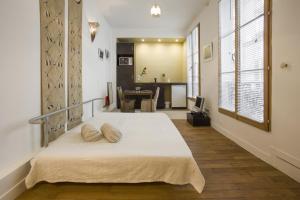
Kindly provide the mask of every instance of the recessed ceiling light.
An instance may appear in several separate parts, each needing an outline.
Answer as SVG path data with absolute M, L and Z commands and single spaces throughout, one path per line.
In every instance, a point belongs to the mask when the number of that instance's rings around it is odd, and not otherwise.
M 161 42 L 161 39 L 158 39 L 158 42 Z
M 152 6 L 151 11 L 151 16 L 156 17 L 160 17 L 161 13 L 161 9 L 159 5 L 156 4 Z

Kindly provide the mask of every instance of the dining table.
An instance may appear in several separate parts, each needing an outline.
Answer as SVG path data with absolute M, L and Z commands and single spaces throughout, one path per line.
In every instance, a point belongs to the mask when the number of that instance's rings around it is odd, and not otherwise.
M 137 97 L 142 96 L 146 96 L 150 98 L 151 99 L 152 99 L 153 93 L 151 90 L 126 90 L 125 89 L 124 94 L 125 99 L 126 97 L 135 96 Z

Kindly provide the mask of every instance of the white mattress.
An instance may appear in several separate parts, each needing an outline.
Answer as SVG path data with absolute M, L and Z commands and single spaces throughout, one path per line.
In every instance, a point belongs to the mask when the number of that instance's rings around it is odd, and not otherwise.
M 195 161 L 189 148 L 176 128 L 166 115 L 161 113 L 103 113 L 85 123 L 90 123 L 99 128 L 103 123 L 107 122 L 120 129 L 123 135 L 121 141 L 115 144 L 109 143 L 104 139 L 98 142 L 88 143 L 83 141 L 80 134 L 81 125 L 69 131 L 53 142 L 31 160 L 31 168 L 30 172 L 26 178 L 26 187 L 30 188 L 40 181 L 46 181 L 51 183 L 60 182 L 101 183 L 130 183 L 153 182 L 162 182 L 181 185 L 191 183 L 200 194 L 204 188 L 205 181 Z

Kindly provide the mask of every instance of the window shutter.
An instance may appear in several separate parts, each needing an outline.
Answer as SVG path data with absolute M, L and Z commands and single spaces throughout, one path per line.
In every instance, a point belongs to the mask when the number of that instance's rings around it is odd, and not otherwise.
M 199 95 L 199 46 L 199 28 L 197 25 L 197 27 L 193 29 L 192 33 L 188 35 L 187 40 L 187 77 L 188 93 L 188 97 L 192 97 L 191 98 L 195 97 Z
M 192 34 L 193 42 L 192 40 L 193 48 L 193 97 L 195 97 L 199 95 L 199 39 L 198 41 L 199 31 L 197 26 L 193 31 Z
M 219 81 L 219 86 L 220 84 L 219 93 L 219 107 L 228 111 L 235 112 L 235 0 L 223 0 L 219 3 L 219 7 L 220 15 L 219 13 L 220 28 L 219 26 L 220 34 L 219 32 L 220 38 L 219 37 L 220 44 L 220 58 Z
M 188 97 L 192 97 L 193 95 L 193 89 L 192 85 L 193 79 L 193 73 L 192 56 L 192 38 L 191 33 L 187 38 L 187 84 L 188 88 L 187 89 Z
M 239 43 L 239 58 L 240 60 L 238 68 L 239 69 L 238 76 L 238 115 L 242 116 L 260 123 L 264 123 L 264 52 L 264 0 L 240 0 L 239 10 L 240 8 L 240 35 L 238 45 Z
M 270 130 L 269 123 L 269 71 L 265 68 L 269 68 L 270 50 L 269 31 L 270 16 L 269 18 L 270 0 L 219 0 L 219 62 L 220 66 L 219 73 L 219 105 L 220 111 L 239 120 L 265 130 Z

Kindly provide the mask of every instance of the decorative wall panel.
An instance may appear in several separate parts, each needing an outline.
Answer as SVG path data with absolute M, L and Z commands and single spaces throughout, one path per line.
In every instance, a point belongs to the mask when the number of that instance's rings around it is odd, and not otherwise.
M 64 22 L 64 0 L 40 0 L 41 46 L 41 65 L 42 99 L 42 114 L 46 114 L 63 108 L 65 107 L 65 85 L 64 62 L 64 29 L 65 31 Z M 62 113 L 49 118 L 48 131 L 49 141 L 56 139 L 59 135 L 63 134 L 65 130 L 65 124 L 66 118 L 65 113 Z
M 69 15 L 68 24 L 68 40 L 69 38 L 68 45 L 68 106 L 76 105 L 82 102 L 82 1 L 76 0 L 68 0 L 68 11 Z M 83 110 L 82 105 L 80 107 L 70 110 L 68 114 L 68 130 L 76 126 L 81 123 Z

